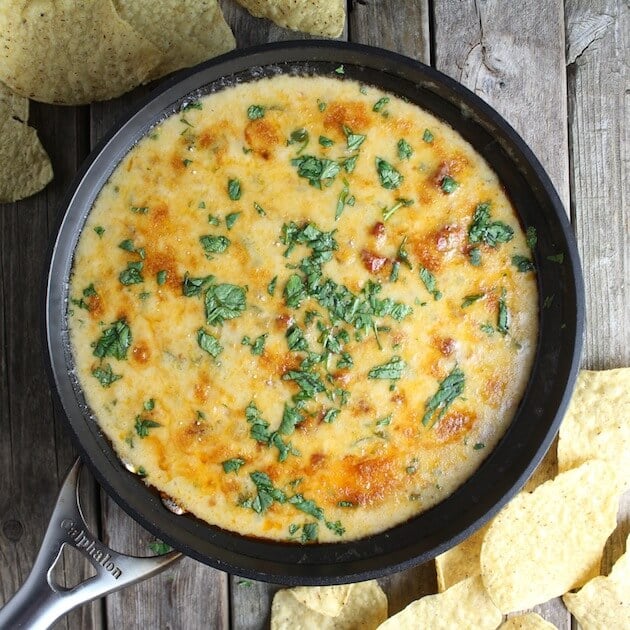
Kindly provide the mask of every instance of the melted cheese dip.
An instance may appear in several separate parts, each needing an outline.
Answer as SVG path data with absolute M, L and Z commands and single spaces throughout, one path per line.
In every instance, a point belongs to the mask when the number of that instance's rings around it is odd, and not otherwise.
M 179 505 L 209 523 L 246 535 L 301 543 L 355 540 L 401 523 L 447 497 L 475 471 L 509 426 L 528 380 L 537 338 L 538 295 L 529 246 L 514 210 L 494 172 L 456 132 L 425 111 L 390 94 L 340 78 L 282 77 L 235 86 L 191 103 L 153 129 L 120 163 L 91 210 L 77 247 L 70 290 L 68 319 L 78 376 L 93 414 L 125 463 Z

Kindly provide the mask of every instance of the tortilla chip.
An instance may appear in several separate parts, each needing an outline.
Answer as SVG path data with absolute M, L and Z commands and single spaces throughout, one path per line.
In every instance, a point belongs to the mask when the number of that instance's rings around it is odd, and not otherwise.
M 481 578 L 477 576 L 458 583 L 443 593 L 424 597 L 412 603 L 399 613 L 393 616 L 380 626 L 378 630 L 416 630 L 425 628 L 433 630 L 451 630 L 455 628 L 459 630 L 494 630 L 500 623 L 502 619 L 501 613 L 489 597 L 484 588 Z
M 557 630 L 557 627 L 553 624 L 547 621 L 535 613 L 531 612 L 515 616 L 508 619 L 500 626 L 499 630 Z
M 630 628 L 630 535 L 626 543 L 626 553 L 618 559 L 608 577 L 600 576 L 590 581 L 576 594 L 568 593 L 564 595 L 563 600 L 568 609 L 576 618 L 583 630 L 620 629 Z
M 278 591 L 273 600 L 271 614 L 271 630 L 375 630 L 387 617 L 387 599 L 384 593 L 376 581 L 371 581 L 359 583 L 349 585 L 346 600 L 337 616 L 329 616 L 316 611 L 300 602 L 295 596 L 292 589 Z
M 562 473 L 539 487 L 531 494 L 521 493 L 499 513 L 486 533 L 482 546 L 480 559 L 483 582 L 494 603 L 505 613 L 526 609 L 560 595 L 583 584 L 599 566 L 602 550 L 608 537 L 615 527 L 621 483 L 617 478 L 614 467 L 605 462 L 593 460 L 573 470 Z
M 464 541 L 435 558 L 437 577 L 438 591 L 443 592 L 458 582 L 476 575 L 480 575 L 480 555 L 483 539 L 492 521 Z M 533 474 L 524 486 L 523 491 L 530 492 L 543 483 L 553 478 L 556 474 L 557 462 L 555 443 L 549 450 Z
M 14 118 L 14 110 L 7 105 L 0 101 L 0 203 L 11 202 L 27 197 L 41 190 L 54 177 L 50 161 L 37 136 L 37 132 L 26 124 Z
M 559 431 L 559 467 L 561 471 L 572 469 L 590 459 L 599 459 L 611 462 L 618 470 L 625 483 L 625 489 L 630 489 L 630 367 L 605 371 L 580 371 L 570 405 Z
M 236 0 L 255 17 L 268 18 L 282 27 L 315 35 L 331 37 L 339 37 L 343 31 L 345 24 L 345 2 L 341 0 Z
M 314 611 L 331 617 L 335 617 L 339 615 L 348 598 L 350 585 L 340 585 L 336 586 L 314 587 L 298 587 L 291 589 L 291 593 L 301 604 Z
M 235 41 L 232 31 L 226 22 L 216 0 L 114 0 L 114 4 L 120 16 L 161 51 L 162 59 L 158 66 L 150 72 L 150 78 L 156 78 L 184 67 L 191 66 L 235 48 Z
M 8 109 L 12 117 L 16 118 L 23 122 L 27 122 L 29 114 L 29 100 L 16 94 L 11 90 L 4 83 L 0 82 L 0 108 L 3 106 Z
M 0 4 L 0 79 L 18 94 L 44 102 L 66 104 L 81 104 L 115 97 L 144 82 L 161 60 L 160 51 L 118 16 L 111 0 L 51 0 L 35 3 L 25 0 L 3 0 Z

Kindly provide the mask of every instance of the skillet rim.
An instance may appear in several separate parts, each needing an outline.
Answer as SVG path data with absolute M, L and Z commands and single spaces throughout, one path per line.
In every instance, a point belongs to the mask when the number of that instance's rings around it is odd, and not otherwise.
M 75 444 L 98 481 L 115 501 L 146 529 L 180 551 L 215 568 L 249 578 L 290 585 L 334 584 L 376 578 L 427 561 L 460 541 L 487 522 L 516 494 L 550 447 L 567 405 L 578 371 L 584 332 L 584 288 L 577 247 L 566 213 L 546 172 L 524 141 L 496 111 L 462 85 L 438 71 L 403 55 L 360 44 L 323 40 L 295 40 L 240 49 L 181 72 L 166 80 L 127 112 L 98 143 L 83 164 L 60 204 L 59 216 L 46 265 L 43 320 L 46 342 L 45 363 L 55 402 L 69 426 Z M 488 123 L 503 134 L 504 152 L 511 151 L 511 157 L 528 170 L 552 214 L 545 218 L 556 224 L 565 256 L 563 275 L 569 295 L 561 304 L 573 308 L 563 316 L 571 318 L 564 329 L 561 361 L 564 375 L 555 385 L 554 411 L 536 410 L 545 417 L 545 426 L 526 462 L 516 466 L 517 470 L 490 467 L 496 474 L 511 473 L 510 480 L 494 485 L 493 495 L 501 495 L 489 504 L 487 498 L 472 493 L 465 512 L 459 515 L 465 523 L 454 527 L 446 522 L 447 533 L 424 545 L 412 544 L 401 548 L 397 543 L 401 529 L 409 535 L 411 527 L 448 502 L 461 499 L 470 482 L 482 477 L 504 442 L 508 440 L 524 410 L 524 403 L 535 395 L 530 389 L 540 364 L 539 347 L 526 393 L 506 434 L 473 476 L 448 498 L 430 510 L 390 530 L 357 541 L 305 546 L 249 539 L 208 525 L 192 517 L 180 517 L 166 511 L 157 497 L 134 476 L 128 473 L 94 422 L 69 393 L 71 358 L 63 339 L 63 318 L 66 274 L 60 279 L 55 272 L 73 258 L 74 246 L 69 253 L 62 245 L 71 237 L 78 221 L 82 227 L 87 210 L 73 220 L 67 219 L 82 189 L 94 190 L 92 169 L 111 142 L 151 106 L 197 77 L 215 71 L 213 78 L 199 83 L 196 88 L 184 91 L 160 110 L 165 111 L 194 91 L 226 74 L 215 74 L 224 66 L 236 65 L 242 73 L 246 60 L 262 66 L 291 63 L 330 63 L 332 69 L 340 63 L 365 68 L 370 76 L 384 74 L 410 81 L 410 75 L 422 77 L 424 85 L 444 90 L 452 97 L 477 125 Z M 539 342 L 546 317 L 541 308 Z M 546 264 L 537 250 L 536 267 Z M 540 275 L 544 272 L 538 268 L 539 296 L 542 302 Z M 257 557 L 262 548 L 270 553 L 266 558 Z M 125 153 L 135 144 L 135 140 L 126 146 Z M 200 523 L 207 536 L 199 535 Z M 196 523 L 192 530 L 183 524 Z M 232 542 L 228 550 L 221 543 Z M 276 59 L 257 63 L 270 56 Z

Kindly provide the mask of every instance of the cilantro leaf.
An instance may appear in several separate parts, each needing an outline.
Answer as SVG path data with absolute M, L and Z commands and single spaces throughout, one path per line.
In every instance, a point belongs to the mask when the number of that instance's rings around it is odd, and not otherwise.
M 236 212 L 228 214 L 225 219 L 227 229 L 230 231 L 241 214 L 240 210 L 239 212 Z
M 357 134 L 352 131 L 353 130 L 344 124 L 342 128 L 346 137 L 348 150 L 353 151 L 357 151 L 362 144 L 366 140 L 366 135 L 362 134 Z
M 480 294 L 473 294 L 465 296 L 462 302 L 461 307 L 461 308 L 465 308 L 471 305 L 477 301 L 485 297 L 483 293 L 478 293 Z
M 398 356 L 393 356 L 391 360 L 381 365 L 376 366 L 368 372 L 368 378 L 373 379 L 382 379 L 397 380 L 401 378 L 406 367 L 406 363 Z
M 274 486 L 271 480 L 267 474 L 259 471 L 250 473 L 250 478 L 256 487 L 257 495 L 248 506 L 256 512 L 260 514 L 265 513 L 274 501 L 281 503 L 286 503 L 286 494 L 282 491 Z
M 461 369 L 455 366 L 439 385 L 437 392 L 425 402 L 425 413 L 422 420 L 423 426 L 432 426 L 442 418 L 453 401 L 463 393 L 465 384 L 465 375 Z
M 231 177 L 228 181 L 227 189 L 229 198 L 234 201 L 240 200 L 242 192 L 240 180 Z
M 298 175 L 308 180 L 310 185 L 320 189 L 322 188 L 322 182 L 327 183 L 327 181 L 334 179 L 341 169 L 337 162 L 326 158 L 320 159 L 312 155 L 305 155 L 291 160 L 291 164 L 297 167 Z
M 326 527 L 338 536 L 342 536 L 345 532 L 345 529 L 339 520 L 334 522 L 328 521 L 325 522 Z
M 302 302 L 307 296 L 305 288 L 301 278 L 296 274 L 292 274 L 286 284 L 284 291 L 286 305 L 292 308 L 299 308 Z
M 390 97 L 382 97 L 374 104 L 373 108 L 372 108 L 374 112 L 381 113 L 384 108 L 390 101 Z
M 455 179 L 448 175 L 446 175 L 441 182 L 441 188 L 444 193 L 449 194 L 453 193 L 459 186 L 459 183 Z
M 529 248 L 533 250 L 537 243 L 537 235 L 536 228 L 532 226 L 528 226 L 526 232 L 526 241 Z
M 259 119 L 264 117 L 266 109 L 263 105 L 252 105 L 248 107 L 247 114 L 248 120 L 254 120 Z
M 266 212 L 262 206 L 261 206 L 256 202 L 253 203 L 255 209 L 260 216 L 266 216 Z
M 287 142 L 287 146 L 298 143 L 302 145 L 297 152 L 299 156 L 309 143 L 309 134 L 307 130 L 303 128 L 294 130 L 291 134 Z
M 397 189 L 402 184 L 404 177 L 388 162 L 380 157 L 376 157 L 375 161 L 377 173 L 378 173 L 380 181 L 382 187 L 388 189 Z
M 318 520 L 321 520 L 324 516 L 324 512 L 322 508 L 318 507 L 314 501 L 309 499 L 305 499 L 303 495 L 299 494 L 296 494 L 289 498 L 288 502 L 297 509 L 312 516 Z
M 414 151 L 410 144 L 403 138 L 398 141 L 397 145 L 398 155 L 399 159 L 404 160 L 409 160 L 413 154 Z
M 304 370 L 291 370 L 283 375 L 282 380 L 290 380 L 295 382 L 301 390 L 301 394 L 306 398 L 312 398 L 319 393 L 324 392 L 326 388 L 317 374 Z
M 276 275 L 269 283 L 267 287 L 267 291 L 270 296 L 274 296 L 278 276 Z
M 135 429 L 137 434 L 140 438 L 144 438 L 148 436 L 150 429 L 155 428 L 163 426 L 159 423 L 150 419 L 146 419 L 138 415 L 135 420 Z
M 294 325 L 288 328 L 285 335 L 289 349 L 293 351 L 304 351 L 308 350 L 308 343 L 301 328 L 297 325 Z
M 282 420 L 278 430 L 279 433 L 285 435 L 291 435 L 294 431 L 296 426 L 300 424 L 304 419 L 300 414 L 296 407 L 291 407 L 285 403 Z
M 114 374 L 112 368 L 110 364 L 105 364 L 107 365 L 95 367 L 92 371 L 92 375 L 98 380 L 102 387 L 107 388 L 111 386 L 114 382 L 122 378 L 122 375 Z
M 430 271 L 423 266 L 419 264 L 419 274 L 422 281 L 425 287 L 429 293 L 431 293 L 435 301 L 441 299 L 442 293 L 437 289 L 437 285 L 435 277 Z
M 111 327 L 105 330 L 95 346 L 93 354 L 99 358 L 103 358 L 107 356 L 112 356 L 117 359 L 121 360 L 126 358 L 128 350 L 132 341 L 132 336 L 131 331 L 125 320 L 121 319 L 113 323 Z
M 311 523 L 307 523 L 303 525 L 301 538 L 301 542 L 304 543 L 310 542 L 317 539 L 318 535 L 318 523 L 315 522 Z
M 208 325 L 220 325 L 226 320 L 233 319 L 239 316 L 246 308 L 245 289 L 239 286 L 230 284 L 220 284 L 216 285 L 211 285 L 206 292 L 205 301 L 206 318 Z
M 319 139 L 319 144 L 324 147 L 329 147 L 333 145 L 334 145 L 334 141 L 331 139 L 320 134 Z
M 245 460 L 241 458 L 232 458 L 222 462 L 222 466 L 225 473 L 233 472 L 238 473 L 241 467 L 245 464 Z
M 164 555 L 172 550 L 172 547 L 166 543 L 160 540 L 156 539 L 156 540 L 152 542 L 148 545 L 151 550 L 157 555 Z
M 161 286 L 165 284 L 167 280 L 168 274 L 169 273 L 165 270 L 159 270 L 156 275 L 156 279 L 158 286 Z
M 506 292 L 503 288 L 500 298 L 498 302 L 498 310 L 497 329 L 500 333 L 504 335 L 508 333 L 509 327 L 509 320 L 508 311 L 506 303 Z
M 120 283 L 126 286 L 144 282 L 144 279 L 141 273 L 143 266 L 143 261 L 137 262 L 129 262 L 126 269 L 119 274 L 119 279 Z
M 523 273 L 535 270 L 534 264 L 532 260 L 525 256 L 516 254 L 512 256 L 511 260 L 512 264 L 516 267 L 519 272 Z
M 187 297 L 192 297 L 200 295 L 203 290 L 212 283 L 215 277 L 211 275 L 204 277 L 194 278 L 189 276 L 188 272 L 186 271 L 182 285 L 182 294 Z
M 388 221 L 395 212 L 402 207 L 406 207 L 414 204 L 414 200 L 402 198 L 397 198 L 395 204 L 391 208 L 387 209 L 386 207 L 382 208 L 382 214 L 384 222 Z
M 431 131 L 428 128 L 424 130 L 423 136 L 422 138 L 425 143 L 432 143 L 434 139 L 434 136 Z
M 223 349 L 218 339 L 214 336 L 203 329 L 204 328 L 199 328 L 197 332 L 197 341 L 200 348 L 210 354 L 213 358 L 217 358 Z
M 468 236 L 470 243 L 484 243 L 491 247 L 496 247 L 500 243 L 505 243 L 510 241 L 513 237 L 514 233 L 512 228 L 508 225 L 500 221 L 491 222 L 490 217 L 490 202 L 478 204 L 475 210 L 468 232 Z
M 221 253 L 225 252 L 232 242 L 226 236 L 204 235 L 199 240 L 207 256 L 214 253 Z

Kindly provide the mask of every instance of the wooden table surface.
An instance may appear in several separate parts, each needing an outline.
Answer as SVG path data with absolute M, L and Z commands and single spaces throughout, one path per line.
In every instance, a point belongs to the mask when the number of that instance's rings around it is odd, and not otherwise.
M 630 12 L 627 0 L 518 0 L 350 0 L 345 39 L 398 51 L 433 66 L 460 81 L 497 109 L 524 137 L 548 171 L 573 222 L 584 267 L 588 321 L 583 366 L 594 370 L 630 365 L 630 240 L 629 184 L 628 47 Z M 31 119 L 51 157 L 56 178 L 43 192 L 22 202 L 0 206 L 0 510 L 0 605 L 14 593 L 30 571 L 62 478 L 75 457 L 63 420 L 54 414 L 42 358 L 41 299 L 45 254 L 62 194 L 94 144 L 124 112 L 151 88 L 146 86 L 115 100 L 84 107 L 55 107 L 33 103 Z M 106 628 L 232 628 L 240 630 L 266 627 L 275 586 L 238 579 L 186 558 L 159 576 L 76 610 L 54 627 L 91 630 Z M 151 537 L 88 479 L 83 502 L 91 526 L 113 549 L 147 555 Z M 391 615 L 421 595 L 436 592 L 433 562 L 380 580 L 389 597 Z M 302 37 L 261 20 L 256 20 L 230 0 L 222 0 L 227 20 L 233 28 L 239 47 Z M 619 526 L 606 547 L 602 568 L 606 572 L 622 552 L 630 524 L 630 497 L 623 498 Z M 88 563 L 73 550 L 57 565 L 56 574 L 70 586 L 88 572 Z M 558 598 L 536 609 L 562 630 L 576 625 Z

